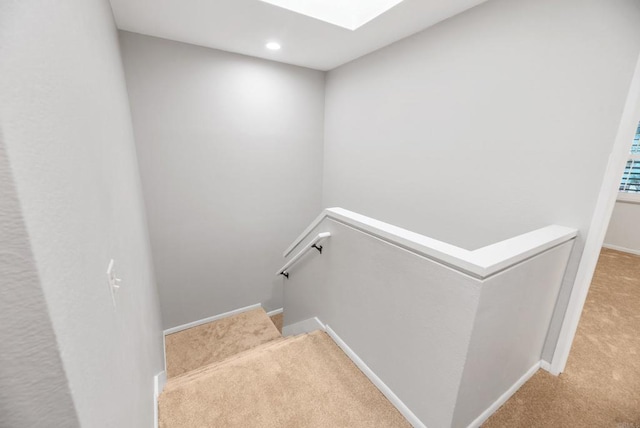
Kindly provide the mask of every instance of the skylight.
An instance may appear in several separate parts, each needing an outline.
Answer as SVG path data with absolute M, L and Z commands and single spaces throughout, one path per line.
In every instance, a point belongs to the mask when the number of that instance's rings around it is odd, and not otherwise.
M 355 30 L 370 21 L 382 14 L 404 0 L 261 0 L 261 1 L 332 24 L 351 30 Z

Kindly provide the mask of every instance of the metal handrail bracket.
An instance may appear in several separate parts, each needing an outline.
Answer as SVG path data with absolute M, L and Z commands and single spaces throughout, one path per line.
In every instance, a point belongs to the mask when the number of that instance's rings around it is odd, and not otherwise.
M 331 236 L 331 232 L 321 232 L 307 244 L 280 269 L 276 273 L 276 275 L 282 275 L 286 278 L 289 278 L 289 274 L 287 270 L 301 259 L 303 255 L 307 253 L 310 249 L 316 249 L 321 255 L 323 247 L 319 243 L 325 239 Z

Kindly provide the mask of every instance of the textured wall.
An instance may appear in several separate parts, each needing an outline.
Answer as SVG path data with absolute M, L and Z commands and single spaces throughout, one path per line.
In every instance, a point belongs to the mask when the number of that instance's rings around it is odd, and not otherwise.
M 48 313 L 27 235 L 1 134 L 0 135 L 0 279 L 0 386 L 0 428 L 22 428 L 77 427 L 78 423 L 51 323 Z
M 164 328 L 168 328 L 259 302 L 269 310 L 282 307 L 281 280 L 273 274 L 282 264 L 281 252 L 320 211 L 321 190 L 324 92 L 324 73 L 306 69 L 166 40 L 122 32 L 121 41 L 150 231 L 157 279 L 161 298 Z
M 153 375 L 163 369 L 162 338 L 158 298 L 155 286 L 125 83 L 117 35 L 107 0 L 75 0 L 60 2 L 40 0 L 7 0 L 0 3 L 0 129 L 7 152 L 41 286 L 80 426 L 95 428 L 137 428 L 153 426 Z M 52 411 L 48 427 L 74 426 L 61 384 L 47 386 L 48 377 L 40 377 L 41 383 L 30 385 L 32 392 L 58 390 L 63 406 L 59 412 Z M 115 258 L 118 275 L 123 279 L 116 308 L 112 302 L 105 273 L 110 258 Z M 36 311 L 32 315 L 48 335 L 43 303 L 37 296 L 22 300 Z M 51 370 L 59 370 L 54 353 L 55 344 L 50 341 L 38 343 L 33 352 L 43 350 Z M 33 267 L 27 266 L 19 279 L 35 291 Z M 33 403 L 32 411 L 36 416 L 50 411 L 48 401 Z M 3 424 L 6 410 L 0 409 Z
M 344 207 L 471 250 L 551 223 L 579 228 L 580 232 L 567 273 L 549 338 L 552 350 L 566 306 L 617 129 L 640 48 L 640 3 L 632 0 L 540 0 L 492 0 L 411 37 L 327 73 L 324 192 L 322 205 Z

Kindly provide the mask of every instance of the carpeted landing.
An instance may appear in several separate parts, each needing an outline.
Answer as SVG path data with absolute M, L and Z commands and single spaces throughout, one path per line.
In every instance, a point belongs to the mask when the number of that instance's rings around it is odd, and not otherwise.
M 556 378 L 541 369 L 484 424 L 483 428 L 514 427 L 540 428 L 553 427 L 589 427 L 640 428 L 640 257 L 603 248 L 592 283 L 565 372 Z
M 319 331 L 292 337 L 283 338 L 262 308 L 167 336 L 167 369 L 173 365 L 169 379 L 159 399 L 159 428 L 262 427 L 267 428 L 306 427 L 411 427 L 396 409 L 340 349 L 326 333 Z

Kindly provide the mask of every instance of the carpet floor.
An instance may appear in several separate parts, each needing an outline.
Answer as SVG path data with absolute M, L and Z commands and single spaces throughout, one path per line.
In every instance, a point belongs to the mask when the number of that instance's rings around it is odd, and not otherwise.
M 224 360 L 231 356 L 271 341 L 281 338 L 281 334 L 261 307 L 259 308 L 216 321 L 165 336 L 167 372 L 168 378 L 183 374 L 200 367 Z
M 394 407 L 341 350 L 326 333 L 318 331 L 312 333 L 270 342 L 227 359 L 223 362 L 204 367 L 169 381 L 159 399 L 160 428 L 249 427 L 273 428 L 382 427 L 390 428 L 403 427 L 410 428 L 409 424 Z
M 541 369 L 484 424 L 484 428 L 503 427 L 591 427 L 640 428 L 640 257 L 603 248 L 583 312 L 565 372 L 556 378 Z
M 273 323 L 276 327 L 280 333 L 282 333 L 283 325 L 283 315 L 281 312 L 280 314 L 274 315 L 270 317 Z

